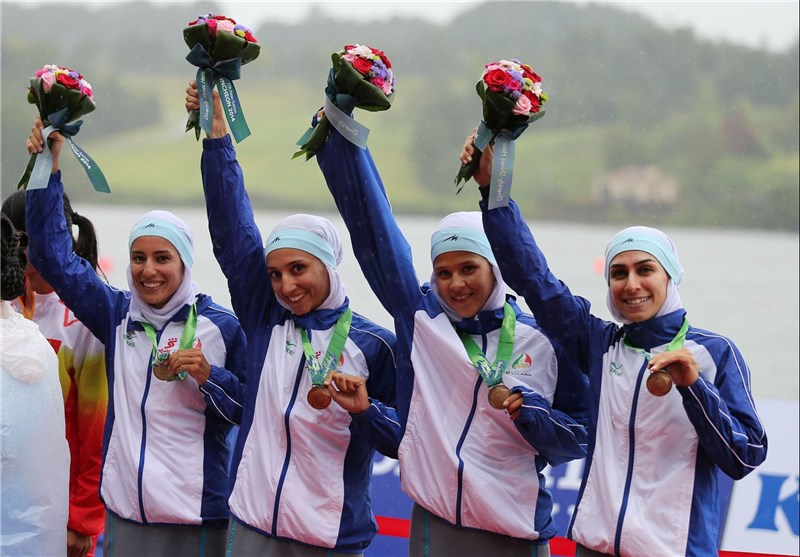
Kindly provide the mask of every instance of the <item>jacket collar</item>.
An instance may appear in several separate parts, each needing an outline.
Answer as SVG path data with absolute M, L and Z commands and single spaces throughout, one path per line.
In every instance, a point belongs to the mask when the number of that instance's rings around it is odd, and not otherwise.
M 641 322 L 627 324 L 622 327 L 627 342 L 634 346 L 648 351 L 654 348 L 668 343 L 673 339 L 680 329 L 686 312 L 684 308 L 670 313 Z

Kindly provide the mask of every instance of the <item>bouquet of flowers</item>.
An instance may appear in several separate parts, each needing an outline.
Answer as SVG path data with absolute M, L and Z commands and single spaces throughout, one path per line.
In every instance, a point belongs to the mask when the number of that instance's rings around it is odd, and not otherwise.
M 324 144 L 332 125 L 349 140 L 360 147 L 365 148 L 369 130 L 364 126 L 356 122 L 349 115 L 356 107 L 369 111 L 382 111 L 390 108 L 395 94 L 395 79 L 390 61 L 384 52 L 372 47 L 357 44 L 345 46 L 343 50 L 332 53 L 332 66 L 325 91 L 325 118 L 307 130 L 297 143 L 301 147 L 292 158 L 304 155 L 307 160 L 314 156 Z
M 45 128 L 43 134 L 45 138 L 54 131 L 59 131 L 69 144 L 73 153 L 86 171 L 96 191 L 110 192 L 105 177 L 94 162 L 71 138 L 79 132 L 82 122 L 78 118 L 93 111 L 96 107 L 91 86 L 80 73 L 68 68 L 55 65 L 46 65 L 35 73 L 35 77 L 31 79 L 27 98 L 29 103 L 36 105 Z M 46 187 L 52 164 L 52 156 L 45 141 L 45 150 L 40 154 L 32 154 L 26 169 L 17 186 L 18 189 L 38 189 Z
M 241 66 L 255 60 L 260 53 L 260 46 L 248 28 L 225 16 L 210 13 L 199 17 L 183 29 L 184 41 L 191 50 L 185 59 L 198 68 L 196 78 L 199 95 L 200 110 L 190 111 L 186 126 L 186 132 L 194 128 L 197 141 L 200 137 L 201 129 L 210 134 L 213 112 L 212 91 L 215 85 L 219 89 L 226 117 L 234 137 L 238 143 L 250 135 L 250 131 L 245 120 L 233 81 L 239 79 Z
M 517 59 L 495 61 L 486 65 L 476 86 L 476 90 L 483 103 L 483 117 L 478 127 L 475 140 L 475 153 L 471 162 L 461 166 L 455 180 L 456 187 L 463 181 L 468 181 L 474 174 L 478 167 L 482 152 L 488 145 L 494 145 L 500 137 L 506 151 L 513 147 L 512 141 L 519 137 L 529 125 L 544 116 L 545 112 L 540 108 L 549 99 L 541 87 L 542 78 L 535 73 L 529 65 L 523 64 Z M 460 192 L 462 185 L 456 192 Z

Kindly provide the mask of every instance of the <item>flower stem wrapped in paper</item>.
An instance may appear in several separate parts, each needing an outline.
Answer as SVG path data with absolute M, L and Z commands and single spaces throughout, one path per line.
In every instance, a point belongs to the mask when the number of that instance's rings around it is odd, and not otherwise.
M 190 111 L 186 127 L 186 132 L 194 128 L 197 141 L 200 137 L 201 129 L 210 134 L 213 115 L 212 91 L 215 85 L 220 94 L 226 117 L 233 135 L 238 144 L 250 134 L 233 81 L 239 79 L 241 66 L 255 60 L 260 53 L 260 47 L 250 30 L 228 17 L 209 13 L 189 23 L 183 31 L 184 41 L 191 50 L 185 59 L 198 68 L 196 77 L 200 106 L 199 110 Z
M 81 74 L 71 69 L 54 65 L 46 65 L 31 78 L 28 96 L 28 102 L 37 106 L 44 126 L 43 135 L 46 139 L 53 132 L 58 131 L 63 135 L 75 157 L 84 168 L 95 190 L 106 193 L 110 192 L 105 176 L 90 156 L 77 145 L 72 138 L 80 129 L 83 121 L 77 119 L 93 111 L 96 107 L 91 86 Z M 32 154 L 28 164 L 18 184 L 17 189 L 42 189 L 47 186 L 52 166 L 52 157 L 46 140 L 43 152 Z
M 332 124 L 347 140 L 362 148 L 366 147 L 369 129 L 348 116 L 356 107 L 369 111 L 382 111 L 390 108 L 395 94 L 395 78 L 388 57 L 380 50 L 365 45 L 346 45 L 343 50 L 332 54 L 332 65 L 325 90 L 326 97 L 324 106 L 325 118 L 319 121 L 316 126 L 309 128 L 297 142 L 300 149 L 293 154 L 293 159 L 305 154 L 306 160 L 313 157 L 325 144 Z
M 458 194 L 463 187 L 458 184 L 471 179 L 478 167 L 482 152 L 488 145 L 494 145 L 494 158 L 488 204 L 489 209 L 508 205 L 513 172 L 514 142 L 530 124 L 543 117 L 545 113 L 540 107 L 549 97 L 541 89 L 541 79 L 529 65 L 523 64 L 518 59 L 510 59 L 491 63 L 486 65 L 480 79 L 476 85 L 477 92 L 483 103 L 483 117 L 478 127 L 474 141 L 475 153 L 471 162 L 461 166 L 455 180 Z

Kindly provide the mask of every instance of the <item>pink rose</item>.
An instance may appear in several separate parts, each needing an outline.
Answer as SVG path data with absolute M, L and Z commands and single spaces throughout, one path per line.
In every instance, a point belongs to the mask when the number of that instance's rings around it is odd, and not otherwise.
M 52 86 L 55 82 L 55 76 L 51 71 L 40 76 L 42 81 L 43 91 L 48 94 L 51 90 Z
M 383 87 L 385 80 L 379 77 L 375 77 L 370 80 L 372 84 L 381 89 L 383 89 Z
M 343 59 L 351 63 L 353 63 L 356 58 L 353 54 L 346 54 L 342 56 Z
M 90 84 L 84 81 L 81 84 L 80 89 L 80 93 L 88 97 L 92 97 L 93 95 L 92 89 Z
M 228 19 L 224 19 L 222 20 L 218 20 L 217 25 L 217 32 L 222 31 L 227 32 L 233 34 L 235 25 L 233 22 Z
M 522 89 L 522 85 L 520 81 L 518 81 L 512 78 L 506 83 L 506 87 L 511 91 L 518 91 Z
M 524 95 L 520 95 L 514 108 L 511 114 L 527 116 L 531 112 L 532 106 L 531 100 Z
M 218 26 L 217 20 L 213 19 L 208 19 L 210 20 L 205 21 L 209 34 L 212 38 L 216 37 L 217 31 L 217 24 Z

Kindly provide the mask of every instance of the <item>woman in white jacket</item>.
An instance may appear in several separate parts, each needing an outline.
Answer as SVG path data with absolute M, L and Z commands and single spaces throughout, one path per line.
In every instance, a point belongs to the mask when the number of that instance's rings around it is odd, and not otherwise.
M 24 291 L 25 237 L 16 231 L 8 218 L 2 214 L 2 301 L 0 305 L 0 336 L 2 363 L 0 419 L 0 554 L 5 556 L 64 555 L 67 544 L 68 491 L 70 457 L 66 439 L 63 403 L 59 381 L 57 357 L 37 326 L 12 309 L 9 303 Z

